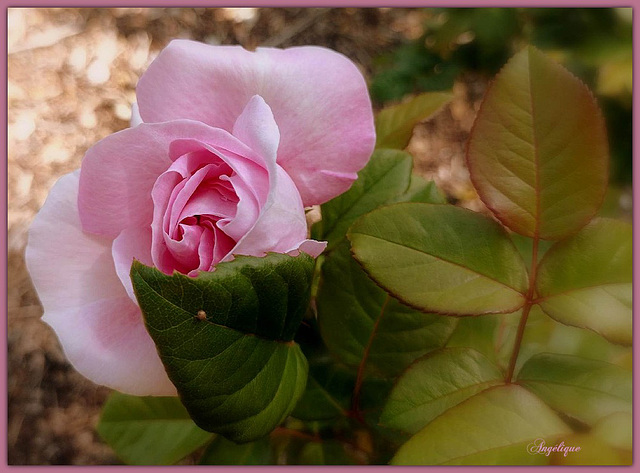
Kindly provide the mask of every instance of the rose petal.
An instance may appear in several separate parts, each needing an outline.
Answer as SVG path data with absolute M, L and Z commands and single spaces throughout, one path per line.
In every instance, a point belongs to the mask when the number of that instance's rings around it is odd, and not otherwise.
M 278 146 L 280 139 L 280 133 L 271 109 L 261 96 L 256 95 L 251 98 L 234 124 L 232 134 L 246 144 L 265 159 L 265 164 L 268 169 L 272 169 L 276 163 Z
M 145 329 L 139 309 L 128 296 L 115 270 L 112 258 L 111 239 L 87 234 L 82 231 L 77 206 L 79 173 L 75 172 L 64 176 L 56 183 L 30 228 L 26 254 L 27 267 L 44 308 L 43 320 L 54 329 L 69 360 L 80 373 L 95 382 L 135 395 L 175 395 L 175 389 L 168 379 L 151 339 Z
M 287 254 L 291 256 L 298 256 L 302 252 L 307 254 L 316 259 L 325 249 L 328 243 L 324 241 L 319 241 L 308 239 L 301 242 L 297 247 L 285 252 Z
M 259 172 L 260 167 L 250 160 L 263 161 L 253 151 L 228 132 L 191 120 L 178 120 L 166 123 L 143 123 L 133 128 L 129 128 L 104 138 L 87 151 L 82 163 L 78 206 L 83 229 L 88 232 L 105 235 L 114 238 L 125 228 L 142 227 L 151 224 L 153 216 L 153 207 L 150 196 L 157 178 L 166 171 L 175 159 L 183 153 L 174 156 L 175 150 L 180 151 L 181 142 L 197 143 L 197 148 L 201 150 L 204 143 L 229 155 L 239 155 L 247 157 L 237 162 L 237 172 L 244 176 L 246 172 Z
M 351 183 L 345 176 L 354 176 L 368 161 L 376 141 L 371 105 L 365 81 L 355 65 L 341 54 L 319 47 L 298 47 L 287 49 L 259 48 L 253 53 L 236 46 L 212 46 L 186 40 L 173 40 L 160 54 L 140 79 L 137 89 L 137 97 L 142 119 L 146 122 L 160 122 L 180 118 L 192 118 L 230 131 L 250 99 L 259 94 L 271 108 L 280 132 L 278 162 L 293 178 L 306 206 L 322 203 L 347 190 Z
M 151 256 L 151 229 L 147 227 L 145 228 L 135 228 L 123 230 L 117 238 L 113 241 L 112 250 L 112 255 L 115 266 L 116 272 L 128 294 L 132 301 L 137 303 L 130 277 L 130 271 L 133 260 L 135 259 L 148 266 L 152 266 L 153 262 Z
M 140 396 L 176 396 L 175 386 L 171 383 L 157 354 L 156 347 L 145 329 L 138 306 L 131 301 L 123 290 L 123 297 L 96 301 L 90 304 L 63 312 L 48 313 L 43 318 L 55 331 L 62 344 L 66 356 L 78 372 L 98 384 L 104 385 L 125 393 Z
M 124 290 L 115 272 L 111 252 L 111 239 L 99 236 L 89 235 L 82 232 L 76 205 L 79 171 L 60 177 L 50 192 L 43 206 L 30 227 L 25 257 L 28 269 L 41 301 L 46 311 L 73 308 L 101 298 L 121 296 Z
M 262 256 L 268 252 L 285 252 L 295 247 L 302 241 L 306 239 L 307 229 L 305 214 L 301 199 L 295 185 L 287 173 L 277 164 L 276 172 L 271 175 L 271 192 L 268 200 L 253 228 L 241 239 L 232 251 L 232 255 L 239 255 Z M 231 254 L 225 261 L 232 259 Z

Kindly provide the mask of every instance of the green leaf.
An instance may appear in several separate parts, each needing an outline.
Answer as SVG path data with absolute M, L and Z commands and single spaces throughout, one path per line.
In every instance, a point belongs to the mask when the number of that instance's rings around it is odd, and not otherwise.
M 451 93 L 437 92 L 428 92 L 416 96 L 403 103 L 385 108 L 377 114 L 375 121 L 377 139 L 376 144 L 376 148 L 381 148 L 404 149 L 407 145 L 412 135 L 413 129 L 415 125 L 431 116 L 442 108 L 446 103 L 450 102 L 453 97 Z
M 447 343 L 447 347 L 471 347 L 482 354 L 490 360 L 495 363 L 497 360 L 496 334 L 499 332 L 503 317 L 507 317 L 509 315 L 497 314 L 490 314 L 480 317 L 466 317 L 460 318 L 455 329 Z
M 358 174 L 358 179 L 354 182 L 349 190 L 321 206 L 322 218 L 319 224 L 322 231 L 317 237 L 328 241 L 328 249 L 331 249 L 344 238 L 349 227 L 358 217 L 372 210 L 398 196 L 406 192 L 409 187 L 411 179 L 412 157 L 408 154 L 401 151 L 389 150 L 376 150 L 367 164 Z
M 616 448 L 631 451 L 633 447 L 633 416 L 626 412 L 617 412 L 599 420 L 592 428 L 591 433 L 596 437 Z
M 98 434 L 112 447 L 117 455 L 126 463 L 132 465 L 168 465 L 173 464 L 202 446 L 211 438 L 212 434 L 201 429 L 194 424 L 186 410 L 177 397 L 139 397 L 113 392 L 105 403 L 97 429 Z
M 296 464 L 305 465 L 352 465 L 356 464 L 354 459 L 348 455 L 343 444 L 335 440 L 328 440 L 320 442 L 307 442 L 302 448 L 297 458 Z
M 624 222 L 608 219 L 596 219 L 571 238 L 557 243 L 549 250 L 541 262 L 536 283 L 540 306 L 549 316 L 564 324 L 590 329 L 600 334 L 610 341 L 621 344 L 630 345 L 632 341 L 632 226 Z
M 331 353 L 344 363 L 357 368 L 364 360 L 366 372 L 385 377 L 392 377 L 398 374 L 416 358 L 445 344 L 455 325 L 455 320 L 437 315 L 422 313 L 409 308 L 388 295 L 371 280 L 350 255 L 348 243 L 345 239 L 326 259 L 322 267 L 322 280 L 317 299 L 318 321 L 321 335 Z
M 503 228 L 490 218 L 462 208 L 446 205 L 403 203 L 380 208 L 360 218 L 350 229 L 348 236 L 355 257 L 373 279 L 392 295 L 407 304 L 424 311 L 456 315 L 472 315 L 515 311 L 523 305 L 528 279 L 524 262 Z
M 527 450 L 527 446 L 536 439 L 543 438 L 549 443 L 560 436 L 570 433 L 570 429 L 560 420 L 554 412 L 535 396 L 517 385 L 504 385 L 485 390 L 443 413 L 415 435 L 399 449 L 391 463 L 397 465 L 528 465 L 547 463 L 547 458 L 543 455 L 532 455 Z
M 270 254 L 263 258 L 238 256 L 234 261 L 217 265 L 215 271 L 192 278 L 176 273 L 172 277 L 136 262 L 132 266 L 131 275 L 137 299 L 143 313 L 147 329 L 155 343 L 161 359 L 185 406 L 196 423 L 203 429 L 221 434 L 238 443 L 251 441 L 267 434 L 291 412 L 304 390 L 307 376 L 307 362 L 298 345 L 291 341 L 308 305 L 314 260 L 305 254 L 295 257 L 279 254 Z M 200 320 L 196 315 L 201 311 L 206 312 L 206 320 Z
M 419 175 L 415 174 L 412 174 L 409 186 L 405 193 L 387 202 L 387 203 L 412 202 L 443 204 L 447 203 L 445 196 L 438 188 L 434 181 L 428 181 Z
M 302 420 L 328 420 L 344 415 L 348 409 L 354 385 L 354 377 L 350 372 L 334 363 L 326 362 L 311 364 L 306 389 L 293 412 L 292 416 Z
M 480 353 L 470 348 L 446 348 L 431 353 L 412 364 L 398 380 L 393 389 L 380 419 L 380 424 L 414 434 L 442 413 L 480 392 L 490 387 L 504 383 L 503 376 L 499 369 Z
M 344 239 L 349 226 L 360 216 L 384 204 L 408 200 L 424 200 L 428 202 L 440 202 L 443 198 L 434 184 L 416 176 L 411 176 L 412 162 L 412 157 L 404 151 L 388 150 L 376 150 L 365 168 L 358 173 L 358 178 L 348 191 L 321 206 L 322 220 L 314 226 L 314 238 L 328 241 L 327 250 L 331 250 Z
M 198 464 L 205 465 L 266 465 L 273 464 L 272 454 L 268 436 L 256 441 L 242 444 L 237 444 L 219 436 L 208 446 Z
M 468 144 L 467 160 L 471 178 L 482 200 L 506 226 L 523 235 L 554 240 L 561 239 L 577 231 L 595 215 L 603 200 L 608 178 L 608 146 L 603 117 L 592 95 L 586 86 L 562 67 L 534 48 L 529 47 L 512 58 L 496 77 L 479 110 Z
M 554 452 L 550 454 L 551 465 L 570 466 L 622 465 L 632 465 L 632 451 L 615 448 L 590 433 L 578 433 L 563 438 L 564 446 L 580 447 L 580 450 L 576 452 L 567 452 L 566 456 L 560 452 Z
M 603 417 L 618 412 L 628 412 L 631 416 L 632 402 L 632 373 L 620 367 L 605 362 L 567 355 L 547 354 L 534 355 L 524 364 L 517 377 L 517 382 L 537 395 L 553 408 L 587 424 L 593 424 Z

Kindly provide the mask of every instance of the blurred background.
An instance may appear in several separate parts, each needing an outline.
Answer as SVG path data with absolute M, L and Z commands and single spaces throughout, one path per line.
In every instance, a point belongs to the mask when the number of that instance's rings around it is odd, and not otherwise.
M 464 145 L 487 84 L 508 58 L 527 44 L 535 44 L 575 73 L 592 89 L 605 113 L 610 138 L 612 163 L 610 192 L 602 212 L 608 215 L 631 219 L 631 146 L 632 36 L 631 9 L 505 9 L 277 8 L 81 9 L 9 8 L 8 15 L 8 393 L 9 408 L 8 437 L 9 464 L 113 464 L 119 461 L 93 430 L 109 390 L 85 380 L 67 364 L 54 334 L 40 319 L 42 309 L 25 268 L 23 256 L 28 226 L 58 177 L 79 167 L 84 152 L 96 141 L 129 125 L 137 80 L 156 55 L 173 38 L 188 38 L 212 44 L 240 44 L 249 49 L 259 46 L 284 47 L 309 44 L 325 46 L 340 51 L 359 65 L 369 84 L 375 108 L 403 100 L 408 94 L 438 90 L 454 90 L 454 101 L 433 118 L 417 126 L 407 149 L 414 156 L 417 172 L 436 181 L 450 202 L 480 211 L 485 211 L 470 183 L 464 161 Z

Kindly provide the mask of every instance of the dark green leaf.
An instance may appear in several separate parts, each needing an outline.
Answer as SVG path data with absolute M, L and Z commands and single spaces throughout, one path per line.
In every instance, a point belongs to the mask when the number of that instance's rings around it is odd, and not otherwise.
M 295 257 L 279 254 L 270 254 L 263 258 L 238 257 L 232 262 L 219 264 L 214 272 L 201 274 L 195 279 L 175 273 L 172 277 L 136 262 L 132 266 L 131 275 L 137 299 L 144 315 L 147 329 L 156 345 L 162 361 L 171 380 L 176 386 L 183 403 L 196 423 L 205 430 L 219 433 L 236 442 L 248 442 L 266 435 L 292 411 L 304 390 L 307 374 L 307 362 L 298 345 L 291 341 L 308 305 L 314 260 L 305 254 Z M 202 310 L 206 315 L 206 320 L 201 320 L 196 316 Z
M 531 455 L 526 448 L 530 443 L 539 438 L 544 438 L 547 443 L 551 443 L 556 439 L 571 432 L 552 410 L 536 397 L 521 387 L 514 384 L 494 387 L 481 392 L 445 412 L 425 427 L 400 448 L 391 463 L 397 465 L 524 465 L 544 464 L 549 461 L 545 455 Z
M 546 353 L 533 356 L 524 364 L 517 377 L 518 383 L 533 392 L 555 409 L 588 424 L 592 424 L 605 416 L 618 412 L 628 412 L 631 416 L 632 402 L 632 376 L 631 372 L 610 363 L 573 356 Z
M 394 387 L 380 419 L 381 424 L 414 434 L 442 413 L 485 389 L 504 383 L 503 376 L 499 369 L 480 353 L 470 348 L 446 348 L 431 353 L 412 364 L 401 376 Z
M 368 373 L 389 377 L 397 375 L 416 358 L 445 344 L 455 325 L 455 320 L 437 315 L 422 313 L 409 308 L 388 295 L 371 280 L 350 255 L 348 242 L 344 240 L 326 259 L 322 267 L 322 281 L 317 300 L 318 322 L 321 334 L 330 351 L 345 364 L 357 367 L 366 355 L 365 367 Z
M 291 415 L 302 420 L 323 420 L 332 419 L 344 415 L 348 409 L 355 380 L 353 374 L 347 371 L 334 363 L 327 362 L 311 364 L 306 390 Z
M 320 442 L 309 442 L 304 445 L 298 455 L 296 464 L 307 465 L 352 465 L 356 464 L 355 460 L 345 451 L 345 446 L 341 443 L 335 440 L 327 440 Z
M 518 252 L 502 227 L 491 219 L 469 210 L 447 205 L 403 203 L 380 208 L 358 219 L 350 229 L 348 234 L 355 257 L 373 279 L 395 297 L 408 304 L 421 310 L 456 315 L 472 315 L 501 312 L 513 312 L 523 305 L 528 283 L 526 268 Z
M 139 397 L 113 392 L 105 403 L 97 430 L 99 434 L 125 463 L 132 465 L 168 465 L 173 464 L 203 445 L 211 438 L 212 434 L 201 429 L 194 424 L 186 410 L 177 397 Z

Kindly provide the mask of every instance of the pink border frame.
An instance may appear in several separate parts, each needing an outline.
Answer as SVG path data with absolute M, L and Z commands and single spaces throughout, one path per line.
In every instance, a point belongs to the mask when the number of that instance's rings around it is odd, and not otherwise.
M 209 0 L 198 4 L 173 0 L 139 0 L 134 4 L 121 0 L 102 0 L 93 5 L 86 1 L 78 0 L 55 1 L 47 0 L 18 1 L 0 0 L 3 12 L 1 20 L 0 50 L 7 51 L 7 9 L 13 7 L 184 7 L 192 6 L 205 7 L 282 7 L 292 6 L 305 7 L 469 7 L 477 6 L 511 7 L 640 7 L 640 0 L 610 1 L 584 0 L 565 0 L 536 2 L 495 0 L 484 3 L 480 0 L 455 0 L 451 2 L 441 1 L 432 3 L 424 0 L 401 0 L 397 2 L 390 0 L 314 0 L 307 2 L 300 0 L 270 0 L 232 1 Z M 7 446 L 7 277 L 7 161 L 0 168 L 1 186 L 0 207 L 5 209 L 5 217 L 2 221 L 2 230 L 5 236 L 5 245 L 0 254 L 0 261 L 5 268 L 0 274 L 1 297 L 4 303 L 4 323 L 0 324 L 0 338 L 3 348 L 0 355 L 4 362 L 0 364 L 0 397 L 2 401 L 0 415 L 4 422 L 0 432 L 0 470 L 19 469 L 23 471 L 41 471 L 68 468 L 70 466 L 8 466 Z M 494 467 L 443 467 L 354 466 L 346 467 L 351 471 L 369 471 L 375 469 L 399 471 L 408 468 L 429 471 L 490 471 L 495 468 L 505 471 L 520 470 L 537 470 L 552 471 L 584 467 Z M 220 467 L 198 466 L 194 468 L 213 468 L 224 471 L 260 471 L 271 472 L 289 468 L 308 470 L 329 470 L 334 467 L 316 466 L 298 467 L 294 466 Z M 4 150 L 7 150 L 7 62 L 1 71 L 5 88 L 0 100 L 3 112 L 0 139 Z M 640 166 L 633 166 L 633 222 L 640 222 L 640 190 L 636 184 L 640 181 Z M 637 276 L 640 263 L 640 253 L 635 251 L 640 240 L 640 234 L 634 232 L 634 296 L 640 287 Z M 637 407 L 640 398 L 640 386 L 636 361 L 638 349 L 635 342 L 633 349 L 634 371 L 634 403 Z M 633 132 L 635 137 L 640 137 L 640 124 L 637 119 L 639 100 L 637 92 L 633 97 Z M 635 422 L 638 417 L 638 410 L 634 408 L 634 463 L 640 446 L 640 439 Z M 640 55 L 640 50 L 636 49 L 640 39 L 638 28 L 633 28 L 634 64 Z M 613 468 L 636 471 L 636 465 L 616 467 L 585 467 L 592 471 L 609 471 Z M 195 466 L 178 466 L 174 467 L 160 467 L 173 472 L 190 472 Z M 639 139 L 634 139 L 633 146 L 634 164 L 640 150 Z M 112 466 L 109 468 L 147 470 L 155 467 Z M 73 467 L 74 471 L 83 472 L 106 466 Z M 640 298 L 634 297 L 633 311 L 636 315 L 640 307 Z M 640 336 L 640 324 L 634 323 L 634 341 Z M 638 76 L 634 73 L 634 89 L 640 82 Z M 637 18 L 637 9 L 633 9 L 633 23 Z

